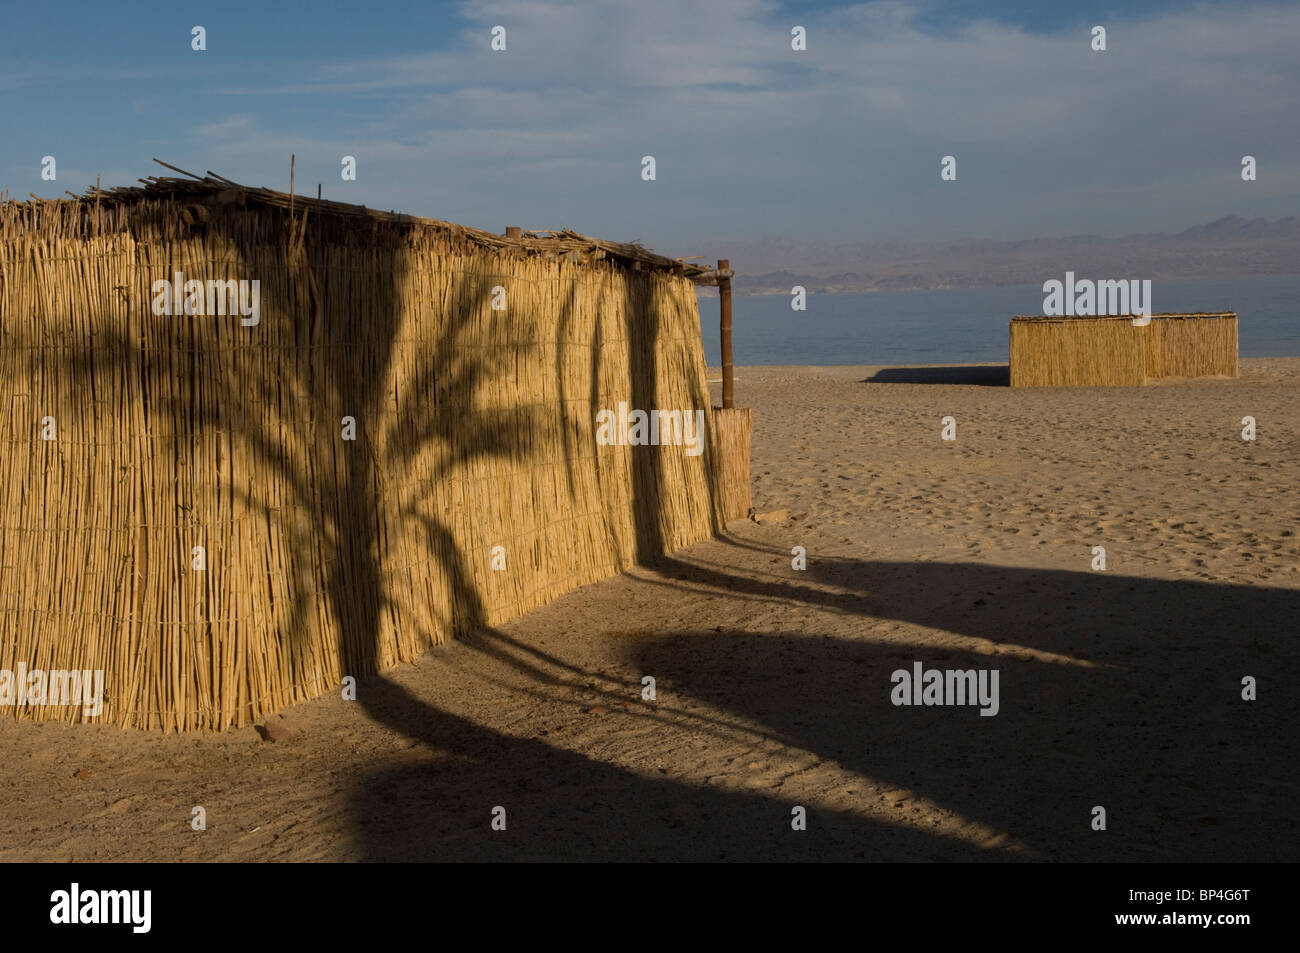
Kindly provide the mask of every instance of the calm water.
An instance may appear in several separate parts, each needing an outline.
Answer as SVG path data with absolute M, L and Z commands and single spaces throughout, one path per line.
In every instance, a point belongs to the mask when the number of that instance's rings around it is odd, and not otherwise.
M 1040 285 L 994 288 L 807 296 L 807 312 L 792 312 L 789 296 L 735 296 L 733 303 L 733 351 L 736 365 L 933 364 L 1008 361 L 1008 322 L 1014 315 L 1041 315 L 1044 295 Z M 1244 279 L 1214 279 L 1194 281 L 1152 281 L 1153 312 L 1234 310 L 1239 317 L 1239 352 L 1242 357 L 1300 356 L 1300 275 Z M 699 300 L 706 357 L 711 367 L 720 363 L 717 297 Z

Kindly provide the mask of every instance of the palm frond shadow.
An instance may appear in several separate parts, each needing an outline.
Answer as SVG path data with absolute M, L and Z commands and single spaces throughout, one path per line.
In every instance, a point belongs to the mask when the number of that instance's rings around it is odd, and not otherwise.
M 821 631 L 670 630 L 628 644 L 628 661 L 685 701 L 725 714 L 728 724 L 748 724 L 769 744 L 784 744 L 860 779 L 843 807 L 808 804 L 808 831 L 795 834 L 788 823 L 798 787 L 702 784 L 610 763 L 533 737 L 507 736 L 445 711 L 432 711 L 407 690 L 384 684 L 374 704 L 384 720 L 436 754 L 432 763 L 377 772 L 353 798 L 361 842 L 367 859 L 766 860 L 922 860 L 1225 861 L 1290 859 L 1300 838 L 1288 812 L 1291 795 L 1300 788 L 1300 747 L 1293 699 L 1262 708 L 1241 701 L 1239 675 L 1261 670 L 1274 685 L 1300 679 L 1300 664 L 1269 647 L 1300 609 L 1300 591 L 980 565 L 824 559 L 793 580 L 666 558 L 656 566 L 681 581 L 663 586 L 771 597 L 819 612 L 839 627 L 893 620 L 953 633 L 948 645 L 855 637 Z M 891 702 L 892 674 L 919 661 L 939 668 L 1000 670 L 1000 713 L 982 718 L 975 707 L 898 707 Z M 487 627 L 465 643 L 529 679 L 542 699 L 574 702 L 574 687 L 599 676 Z M 634 712 L 606 718 L 649 718 L 697 738 L 711 721 L 672 721 Z M 1092 808 L 1100 803 L 1110 812 L 1108 833 L 1091 830 Z M 489 811 L 498 804 L 508 810 L 508 831 L 489 830 Z M 868 786 L 893 792 L 888 811 Z M 713 770 L 736 778 L 721 762 Z

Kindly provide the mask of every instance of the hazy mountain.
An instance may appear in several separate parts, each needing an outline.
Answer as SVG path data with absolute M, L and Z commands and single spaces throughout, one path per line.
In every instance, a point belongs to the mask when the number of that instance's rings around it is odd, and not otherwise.
M 811 293 L 1039 284 L 1070 270 L 1079 278 L 1116 278 L 1161 279 L 1253 276 L 1300 273 L 1300 219 L 1293 215 L 1273 221 L 1261 218 L 1250 220 L 1234 215 L 1176 233 L 1152 233 L 1113 238 L 1086 235 L 1009 241 L 967 238 L 934 244 L 875 240 L 843 243 L 772 238 L 736 242 L 726 249 L 737 275 L 732 284 L 738 293 L 789 294 L 793 285 L 802 285 Z

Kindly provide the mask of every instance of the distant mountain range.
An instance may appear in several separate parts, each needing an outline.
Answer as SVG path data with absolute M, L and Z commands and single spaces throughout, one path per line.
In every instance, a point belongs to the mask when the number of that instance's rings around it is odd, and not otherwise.
M 1234 215 L 1176 233 L 1153 233 L 1114 238 L 1079 236 L 1008 241 L 969 239 L 933 244 L 877 240 L 845 243 L 834 243 L 776 238 L 736 242 L 727 251 L 736 274 L 732 287 L 740 294 L 790 294 L 792 286 L 801 285 L 810 293 L 855 292 L 1038 284 L 1072 270 L 1078 278 L 1118 278 L 1161 279 L 1254 276 L 1300 273 L 1300 219 L 1293 215 L 1272 222 L 1262 218 L 1250 220 Z

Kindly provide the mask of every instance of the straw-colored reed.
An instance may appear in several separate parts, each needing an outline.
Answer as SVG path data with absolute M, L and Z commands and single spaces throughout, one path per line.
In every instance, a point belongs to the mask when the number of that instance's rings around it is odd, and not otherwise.
M 1144 372 L 1147 378 L 1217 376 L 1238 377 L 1238 324 L 1236 313 L 1211 314 L 1166 314 L 1153 317 L 1152 323 L 1143 330 L 1154 332 L 1147 336 L 1144 349 Z
M 1149 325 L 1135 327 L 1132 316 L 1072 317 L 1015 317 L 1010 324 L 1010 386 L 1141 386 L 1151 379 L 1166 377 L 1238 376 L 1237 315 L 1232 312 L 1153 315 Z
M 752 427 L 752 408 L 725 408 L 713 407 L 713 416 L 715 428 L 722 515 L 726 521 L 742 518 L 748 515 L 752 506 L 750 474 L 750 458 Z
M 349 216 L 236 198 L 134 193 L 114 201 L 7 203 L 0 212 L 0 439 L 0 669 L 103 669 L 106 707 L 98 722 L 182 730 L 234 727 L 411 658 L 467 627 L 500 622 L 645 559 L 706 537 L 722 526 L 712 423 L 694 292 L 683 273 L 621 258 L 540 252 L 392 217 Z M 683 447 L 597 446 L 594 416 L 624 401 L 639 409 L 704 409 L 706 452 L 690 457 Z M 237 317 L 155 316 L 150 285 L 178 271 L 188 279 L 260 280 L 260 324 L 245 328 Z M 83 720 L 80 706 L 16 708 L 19 718 Z M 356 420 L 356 440 L 342 440 L 343 417 Z M 192 550 L 206 549 L 206 570 L 192 569 Z M 55 420 L 56 439 L 40 438 L 45 416 Z M 495 287 L 504 288 L 506 310 L 492 310 Z M 493 568 L 496 546 L 503 547 L 505 571 Z

